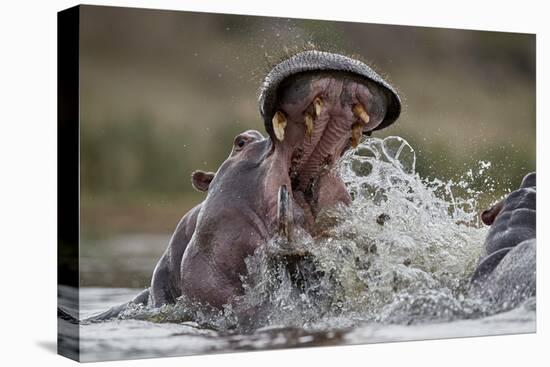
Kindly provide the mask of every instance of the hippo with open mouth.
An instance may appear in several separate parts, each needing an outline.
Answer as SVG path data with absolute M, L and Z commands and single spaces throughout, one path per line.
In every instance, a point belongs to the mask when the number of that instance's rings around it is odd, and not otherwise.
M 295 55 L 276 65 L 266 77 L 261 88 L 259 102 L 260 110 L 268 136 L 252 130 L 240 134 L 234 139 L 231 154 L 215 173 L 196 171 L 192 177 L 194 187 L 207 193 L 206 199 L 184 216 L 178 225 L 167 249 L 154 271 L 150 292 L 153 306 L 175 302 L 183 293 L 190 299 L 219 308 L 243 292 L 241 277 L 246 274 L 245 259 L 278 234 L 290 240 L 294 230 L 299 227 L 311 234 L 316 234 L 316 217 L 321 210 L 350 202 L 351 198 L 343 182 L 335 172 L 336 162 L 347 149 L 358 144 L 362 136 L 391 125 L 400 114 L 400 100 L 393 88 L 364 63 L 345 56 L 320 51 L 307 51 Z
M 277 64 L 265 78 L 260 91 L 259 106 L 268 137 L 255 130 L 246 131 L 235 137 L 230 155 L 216 172 L 194 171 L 191 182 L 196 189 L 207 193 L 205 200 L 187 213 L 179 222 L 167 248 L 154 270 L 151 286 L 136 296 L 132 302 L 149 304 L 155 307 L 174 303 L 183 295 L 190 300 L 220 308 L 243 293 L 242 279 L 247 273 L 245 259 L 276 237 L 290 243 L 295 232 L 299 230 L 314 236 L 324 229 L 318 227 L 318 216 L 325 209 L 351 203 L 351 198 L 343 182 L 335 172 L 338 159 L 349 149 L 358 145 L 363 135 L 389 126 L 399 117 L 401 110 L 400 98 L 392 87 L 364 63 L 342 55 L 317 51 L 305 51 L 297 54 Z M 527 296 L 534 294 L 535 221 L 534 174 L 525 179 L 519 190 L 483 214 L 483 222 L 493 225 L 486 242 L 487 254 L 480 262 L 472 278 L 472 291 L 489 290 L 481 295 L 491 297 L 504 290 L 503 283 L 525 288 Z M 101 320 L 117 316 L 126 305 L 114 307 L 88 321 Z M 518 237 L 531 242 L 519 245 Z M 525 298 L 523 294 L 516 297 L 518 301 Z

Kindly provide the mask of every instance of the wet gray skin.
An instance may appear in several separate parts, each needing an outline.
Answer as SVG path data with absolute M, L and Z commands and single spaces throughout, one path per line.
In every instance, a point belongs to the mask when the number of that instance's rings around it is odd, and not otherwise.
M 471 279 L 471 291 L 476 293 L 502 309 L 512 309 L 528 298 L 536 295 L 536 173 L 531 173 L 525 176 L 519 188 L 511 193 L 505 198 L 480 215 L 484 223 L 491 226 L 485 242 L 485 253 L 482 257 Z

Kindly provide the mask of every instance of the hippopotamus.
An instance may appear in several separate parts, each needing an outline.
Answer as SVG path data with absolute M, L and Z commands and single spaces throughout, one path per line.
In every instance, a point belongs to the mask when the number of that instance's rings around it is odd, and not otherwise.
M 304 51 L 296 54 L 275 65 L 265 78 L 260 88 L 259 109 L 267 136 L 255 130 L 245 131 L 235 137 L 228 157 L 215 172 L 195 171 L 192 175 L 192 186 L 206 195 L 205 199 L 183 216 L 177 225 L 166 250 L 154 269 L 150 287 L 139 294 L 132 302 L 149 304 L 155 307 L 174 303 L 181 297 L 220 309 L 244 292 L 242 281 L 247 271 L 245 259 L 276 236 L 289 243 L 298 230 L 314 235 L 322 231 L 317 220 L 324 209 L 351 203 L 351 198 L 343 182 L 336 172 L 336 161 L 349 149 L 356 146 L 364 136 L 389 126 L 397 120 L 401 111 L 400 98 L 394 88 L 361 61 L 342 55 L 318 51 Z M 534 242 L 528 242 L 534 235 L 534 207 L 534 175 L 526 177 L 521 188 L 482 215 L 486 224 L 492 224 L 486 243 L 487 252 L 472 277 L 472 289 L 493 289 L 490 293 L 505 292 L 507 284 L 533 286 Z M 115 317 L 126 305 L 120 305 L 97 316 L 93 320 Z M 504 284 L 509 277 L 518 279 Z
M 248 130 L 234 137 L 230 155 L 215 172 L 195 171 L 192 175 L 193 187 L 206 193 L 204 201 L 189 211 L 180 221 L 164 254 L 154 270 L 150 290 L 150 297 L 153 307 L 173 302 L 182 295 L 192 300 L 219 308 L 243 292 L 242 277 L 246 275 L 245 259 L 275 236 L 290 239 L 297 227 L 312 234 L 316 232 L 316 217 L 321 210 L 341 204 L 346 205 L 351 199 L 343 182 L 335 172 L 336 162 L 347 149 L 358 144 L 362 136 L 391 125 L 399 116 L 401 107 L 399 96 L 389 84 L 364 63 L 342 55 L 317 51 L 305 51 L 297 54 L 279 63 L 267 75 L 260 89 L 259 106 L 267 137 L 254 130 Z
M 150 304 L 155 307 L 173 303 L 182 295 L 193 301 L 219 308 L 243 293 L 242 278 L 247 273 L 245 259 L 275 236 L 290 240 L 297 228 L 315 235 L 317 215 L 324 209 L 351 203 L 351 198 L 343 182 L 335 171 L 337 160 L 350 148 L 358 145 L 363 136 L 387 127 L 396 121 L 401 111 L 401 100 L 393 87 L 363 62 L 340 54 L 311 50 L 297 53 L 274 66 L 264 79 L 259 93 L 259 112 L 268 136 L 254 130 L 245 131 L 234 138 L 229 156 L 215 172 L 194 171 L 192 175 L 192 184 L 198 190 L 206 193 L 206 199 L 186 213 L 179 222 L 164 253 L 154 269 L 150 286 L 130 302 Z M 105 319 L 117 316 L 127 304 L 114 307 L 88 321 Z
M 511 309 L 527 299 L 536 295 L 536 173 L 530 173 L 524 177 L 519 188 L 511 193 L 481 214 L 481 218 L 484 224 L 491 226 L 484 245 L 484 252 L 471 278 L 471 285 L 472 291 L 491 302 L 497 309 Z

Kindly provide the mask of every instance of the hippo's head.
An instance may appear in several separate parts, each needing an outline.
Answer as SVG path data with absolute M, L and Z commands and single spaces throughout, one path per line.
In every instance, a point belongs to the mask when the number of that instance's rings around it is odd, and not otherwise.
M 283 186 L 288 192 L 288 197 L 293 203 L 295 221 L 311 232 L 314 228 L 315 219 L 320 210 L 338 203 L 349 203 L 350 197 L 342 181 L 335 173 L 336 162 L 347 149 L 358 144 L 362 136 L 391 125 L 399 116 L 401 108 L 400 99 L 392 87 L 363 62 L 342 55 L 316 51 L 305 51 L 297 54 L 277 64 L 265 78 L 260 91 L 259 107 L 272 147 L 268 157 L 271 162 L 272 170 L 266 180 L 266 194 L 270 207 L 276 207 L 275 193 Z M 284 193 L 277 198 L 279 203 L 285 197 Z
M 194 186 L 205 191 L 208 187 L 221 190 L 224 194 L 222 200 L 240 188 L 246 188 L 247 193 L 238 195 L 242 199 L 253 193 L 252 201 L 245 205 L 254 205 L 271 235 L 273 229 L 280 226 L 276 219 L 282 216 L 312 233 L 315 228 L 315 219 L 320 210 L 341 203 L 349 203 L 350 197 L 342 181 L 335 172 L 336 162 L 347 149 L 358 144 L 362 136 L 391 125 L 400 114 L 400 99 L 392 87 L 364 63 L 346 56 L 318 51 L 307 51 L 296 54 L 276 65 L 265 78 L 260 91 L 259 107 L 268 135 L 266 139 L 258 131 L 247 131 L 235 137 L 231 154 L 215 174 L 198 171 L 193 178 Z
M 215 300 L 205 295 L 214 289 L 203 287 L 188 289 L 188 293 L 201 294 L 212 304 L 220 304 L 240 288 L 240 277 L 245 271 L 244 259 L 258 247 L 278 233 L 290 238 L 294 227 L 300 227 L 313 235 L 316 230 L 316 218 L 323 209 L 350 202 L 350 196 L 343 182 L 336 173 L 336 163 L 346 150 L 358 144 L 362 136 L 391 125 L 400 114 L 400 100 L 394 89 L 364 63 L 345 56 L 320 51 L 305 51 L 297 54 L 277 64 L 265 78 L 260 91 L 259 106 L 268 137 L 256 131 L 247 131 L 234 138 L 231 154 L 215 174 L 198 171 L 193 174 L 194 187 L 208 192 L 197 220 L 196 228 L 185 256 L 182 268 L 202 263 L 195 271 L 200 272 L 203 283 L 220 283 Z M 221 280 L 207 280 L 212 272 L 224 274 Z M 234 289 L 226 292 L 220 289 Z

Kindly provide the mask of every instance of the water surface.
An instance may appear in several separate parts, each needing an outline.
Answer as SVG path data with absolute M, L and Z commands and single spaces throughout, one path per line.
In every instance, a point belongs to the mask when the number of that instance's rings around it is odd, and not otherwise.
M 261 247 L 246 260 L 248 275 L 243 278 L 244 294 L 236 298 L 222 310 L 216 310 L 181 297 L 177 304 L 157 308 L 130 304 L 117 319 L 96 323 L 85 323 L 79 326 L 81 361 L 184 355 L 246 350 L 368 343 L 534 332 L 536 321 L 535 299 L 531 299 L 515 308 L 492 304 L 469 291 L 468 279 L 483 252 L 483 241 L 488 230 L 479 223 L 479 192 L 473 189 L 475 180 L 484 180 L 486 191 L 491 191 L 490 162 L 480 162 L 455 180 L 443 181 L 436 178 L 422 178 L 415 171 L 416 155 L 412 147 L 402 138 L 390 137 L 385 139 L 371 138 L 346 154 L 339 164 L 339 171 L 354 199 L 350 207 L 338 207 L 322 213 L 318 218 L 327 230 L 315 239 L 306 233 L 297 232 L 292 247 L 308 255 L 299 259 L 286 257 L 288 246 L 276 238 Z M 149 278 L 158 255 L 152 257 L 152 248 L 143 244 L 167 240 L 163 237 L 129 236 L 113 239 L 84 251 L 83 270 L 88 280 L 112 268 L 142 282 Z M 119 288 L 85 287 L 80 289 L 80 319 L 129 300 L 144 288 Z M 75 346 L 79 341 L 60 322 L 61 346 Z M 119 251 L 118 256 L 93 256 L 105 250 Z M 59 292 L 69 299 L 75 290 L 61 288 Z M 77 315 L 70 302 L 64 302 L 65 310 Z

